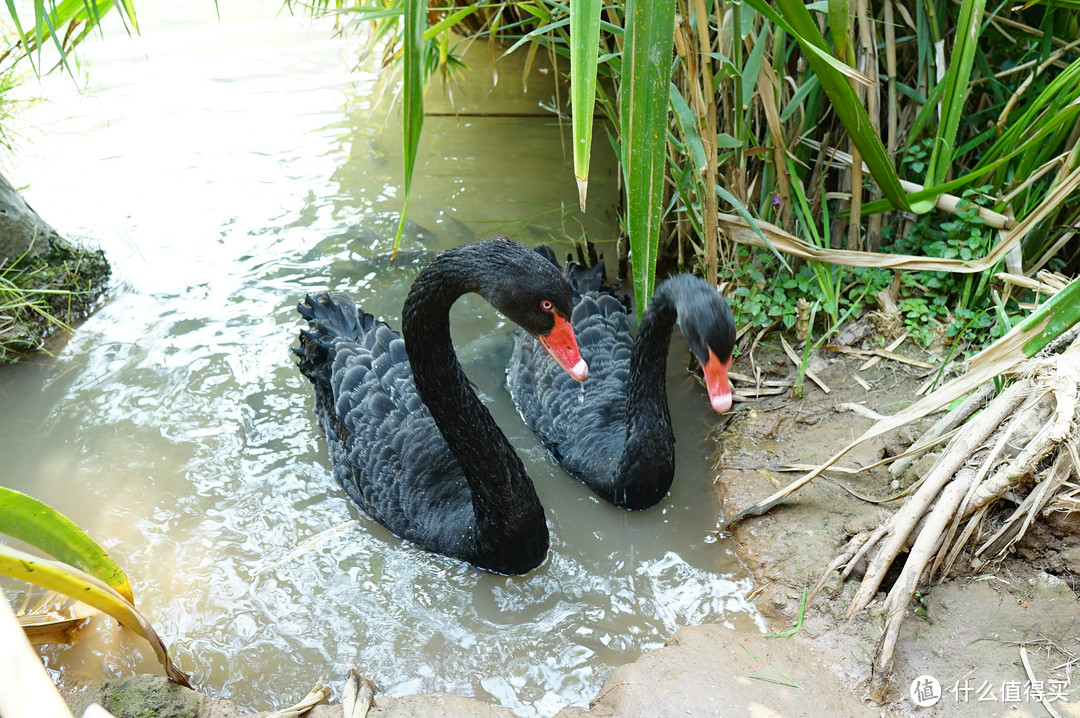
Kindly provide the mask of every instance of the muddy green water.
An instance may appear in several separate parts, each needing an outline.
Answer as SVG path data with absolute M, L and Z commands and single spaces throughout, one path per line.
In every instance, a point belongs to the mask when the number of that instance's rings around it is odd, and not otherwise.
M 139 5 L 143 35 L 130 40 L 116 22 L 84 52 L 88 82 L 80 93 L 72 79 L 56 75 L 25 89 L 51 98 L 23 116 L 22 141 L 4 170 L 43 216 L 68 236 L 91 238 L 107 250 L 117 273 L 108 300 L 54 356 L 0 370 L 0 481 L 54 504 L 101 541 L 130 574 L 139 603 L 200 689 L 251 710 L 269 710 L 297 700 L 319 679 L 339 690 L 346 671 L 354 666 L 390 695 L 443 690 L 496 702 L 524 714 L 545 716 L 591 698 L 613 668 L 661 644 L 681 626 L 711 621 L 754 632 L 761 622 L 744 598 L 751 585 L 726 544 L 707 539 L 718 521 L 707 435 L 717 423 L 702 388 L 683 374 L 681 337 L 674 341 L 669 387 L 680 452 L 674 491 L 658 508 L 634 514 L 606 506 L 556 468 L 517 415 L 502 383 L 513 329 L 478 298 L 461 301 L 452 316 L 462 363 L 525 462 L 547 509 L 553 544 L 547 563 L 525 578 L 498 577 L 404 544 L 359 513 L 332 479 L 308 387 L 287 352 L 299 324 L 294 308 L 303 293 L 329 287 L 353 292 L 368 310 L 396 324 L 412 277 L 435 250 L 497 232 L 566 249 L 568 236 L 613 237 L 613 172 L 610 161 L 595 169 L 591 214 L 579 216 L 565 136 L 539 105 L 550 100 L 551 74 L 535 67 L 525 76 L 518 57 L 500 61 L 497 90 L 485 79 L 454 91 L 462 115 L 429 116 L 402 255 L 393 267 L 386 262 L 402 197 L 398 124 L 378 98 L 392 96 L 394 87 L 355 56 L 354 41 L 333 37 L 330 24 L 280 14 L 275 2 L 222 2 L 220 23 L 210 2 L 185 9 L 153 0 Z M 75 648 L 46 648 L 43 657 L 56 678 L 69 683 L 157 668 L 145 643 L 105 623 Z M 474 116 L 493 102 L 516 114 L 508 119 Z M 431 108 L 443 112 L 447 101 L 435 91 Z

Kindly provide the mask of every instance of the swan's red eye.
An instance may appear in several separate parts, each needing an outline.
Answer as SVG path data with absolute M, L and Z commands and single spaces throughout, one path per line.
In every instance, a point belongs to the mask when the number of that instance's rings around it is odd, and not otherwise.
M 552 302 L 548 300 L 544 300 L 541 304 L 542 310 L 550 312 L 553 310 L 553 306 Z

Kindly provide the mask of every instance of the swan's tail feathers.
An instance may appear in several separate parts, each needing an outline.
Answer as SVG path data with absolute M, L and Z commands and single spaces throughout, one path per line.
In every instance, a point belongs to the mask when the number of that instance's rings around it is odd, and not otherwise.
M 590 267 L 595 267 L 598 263 L 602 263 L 602 258 L 598 256 L 593 243 L 585 238 L 581 244 L 575 243 L 575 247 L 578 263 Z
M 626 294 L 620 294 L 621 284 L 617 282 L 610 284 L 606 283 L 604 259 L 600 260 L 590 268 L 572 261 L 568 262 L 565 271 L 566 278 L 571 287 L 575 305 L 581 297 L 590 296 L 597 297 L 606 296 L 614 298 L 621 305 L 624 312 L 628 314 L 632 311 L 632 297 Z
M 548 245 L 538 245 L 534 250 L 564 272 L 564 276 L 571 288 L 573 299 L 576 305 L 585 295 L 610 295 L 616 297 L 624 307 L 627 314 L 632 310 L 631 297 L 617 294 L 621 288 L 621 283 L 606 284 L 605 261 L 598 255 L 592 242 L 585 240 L 583 249 L 581 245 L 575 245 L 576 261 L 573 254 L 567 254 L 565 268 L 560 264 L 553 249 Z
M 339 338 L 361 343 L 374 326 L 374 316 L 358 310 L 352 298 L 343 294 L 331 294 L 324 292 L 314 295 L 308 295 L 297 307 L 298 312 L 308 323 L 307 327 L 300 330 L 300 347 L 292 350 L 299 358 L 298 367 L 313 383 L 322 381 L 329 382 L 336 342 Z

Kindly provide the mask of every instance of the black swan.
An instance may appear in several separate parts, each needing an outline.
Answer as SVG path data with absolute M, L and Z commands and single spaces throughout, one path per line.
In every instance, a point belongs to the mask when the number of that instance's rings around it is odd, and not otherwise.
M 416 278 L 402 309 L 402 335 L 366 313 L 359 312 L 349 296 L 321 294 L 307 297 L 297 308 L 309 326 L 300 332 L 299 369 L 314 385 L 316 414 L 325 433 L 336 478 L 364 511 L 393 533 L 424 548 L 502 574 L 523 574 L 538 566 L 546 557 L 549 541 L 544 510 L 517 454 L 471 387 L 451 342 L 449 312 L 457 297 L 475 291 L 540 342 L 573 379 L 583 380 L 589 371 L 579 353 L 569 319 L 572 305 L 571 291 L 561 273 L 543 256 L 516 242 L 499 238 L 459 246 L 437 254 Z
M 732 398 L 728 377 L 735 337 L 733 314 L 722 296 L 703 280 L 685 273 L 660 283 L 643 315 L 636 341 L 631 338 L 628 320 L 629 307 L 614 295 L 614 287 L 603 284 L 603 262 L 590 269 L 569 261 L 565 271 L 575 296 L 572 323 L 583 358 L 590 367 L 590 380 L 580 385 L 559 375 L 558 367 L 537 351 L 535 341 L 518 331 L 507 371 L 508 388 L 522 416 L 562 467 L 608 502 L 629 509 L 646 509 L 658 503 L 667 493 L 674 477 L 674 439 L 666 397 L 666 362 L 672 329 L 677 319 L 685 339 L 702 365 L 713 410 L 723 413 L 731 408 Z M 536 251 L 558 266 L 551 248 L 538 247 Z

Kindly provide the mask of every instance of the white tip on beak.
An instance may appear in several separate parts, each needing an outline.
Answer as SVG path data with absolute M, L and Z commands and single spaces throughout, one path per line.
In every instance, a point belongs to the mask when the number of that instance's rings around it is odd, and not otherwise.
M 711 399 L 712 408 L 718 413 L 723 413 L 727 411 L 731 408 L 733 401 L 732 396 L 729 392 L 728 394 L 720 395 L 716 396 Z

